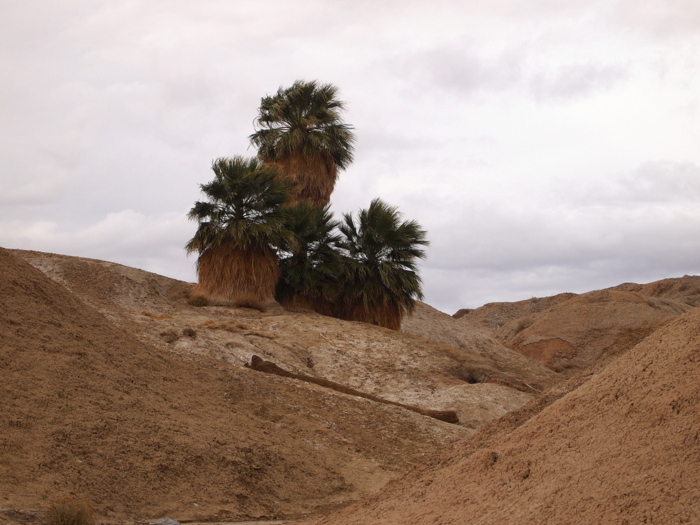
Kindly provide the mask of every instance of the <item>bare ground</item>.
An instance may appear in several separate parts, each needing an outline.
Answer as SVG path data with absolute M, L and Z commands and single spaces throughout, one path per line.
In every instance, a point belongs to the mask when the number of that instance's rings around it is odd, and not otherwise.
M 699 520 L 696 505 L 700 467 L 697 387 L 700 314 L 692 307 L 700 301 L 700 278 L 688 276 L 645 285 L 627 284 L 603 291 L 488 305 L 454 318 L 421 303 L 398 332 L 271 305 L 267 311 L 188 305 L 189 284 L 108 262 L 36 252 L 0 250 L 0 364 L 5 376 L 0 388 L 0 525 L 38 523 L 50 499 L 65 491 L 90 498 L 103 523 L 141 523 L 166 515 L 185 521 L 226 522 L 280 518 L 292 519 L 328 512 L 368 496 L 365 501 L 312 523 L 637 523 L 691 523 Z M 456 410 L 461 422 L 453 426 L 371 398 L 436 410 Z M 247 368 L 254 354 L 277 365 L 292 377 L 273 376 Z M 369 398 L 347 395 L 319 385 L 334 384 Z M 294 377 L 312 378 L 318 384 L 298 381 Z
M 334 514 L 303 523 L 345 525 L 387 525 L 411 523 L 474 524 L 521 523 L 525 524 L 652 523 L 699 523 L 700 519 L 700 384 L 700 311 L 696 308 L 665 325 L 607 366 L 582 373 L 552 389 L 565 391 L 563 396 L 524 408 L 483 429 L 472 440 L 455 443 L 400 479 L 388 484 L 380 493 Z
M 3 336 L 0 363 L 4 374 L 0 389 L 0 510 L 43 509 L 59 493 L 70 492 L 89 498 L 104 519 L 150 518 L 168 515 L 177 519 L 222 520 L 250 518 L 298 516 L 345 503 L 373 491 L 450 440 L 464 435 L 468 430 L 394 407 L 234 366 L 218 359 L 193 353 L 180 355 L 145 343 L 109 321 L 23 261 L 2 250 L 0 254 L 0 332 Z
M 440 342 L 434 325 L 437 317 L 455 321 L 434 309 L 433 315 L 418 324 L 426 328 L 415 331 L 433 339 L 397 332 L 362 323 L 347 322 L 306 311 L 293 312 L 274 305 L 264 313 L 248 309 L 217 307 L 196 308 L 187 304 L 186 297 L 192 285 L 113 263 L 35 252 L 14 251 L 57 282 L 64 285 L 86 304 L 94 307 L 114 323 L 134 334 L 143 342 L 180 355 L 200 355 L 238 367 L 245 367 L 255 354 L 293 373 L 315 376 L 395 402 L 436 410 L 456 410 L 463 426 L 473 430 L 526 402 L 537 392 L 558 381 L 557 375 L 536 361 L 524 358 L 489 336 L 462 330 L 459 341 Z M 190 329 L 197 333 L 193 338 L 182 333 Z
M 478 326 L 491 328 L 490 335 L 509 348 L 527 357 L 534 359 L 564 376 L 570 376 L 602 360 L 607 360 L 628 350 L 665 323 L 690 309 L 700 301 L 700 278 L 687 276 L 643 285 L 629 283 L 609 289 L 580 294 L 560 294 L 552 297 L 536 298 L 515 303 L 491 303 L 460 316 L 458 321 L 467 327 Z
M 0 333 L 3 337 L 0 358 L 4 376 L 0 391 L 0 521 L 20 523 L 20 516 L 34 516 L 60 493 L 75 493 L 91 500 L 103 521 L 141 520 L 169 515 L 180 520 L 223 521 L 271 518 L 295 518 L 349 503 L 374 492 L 452 440 L 472 435 L 479 427 L 531 400 L 535 391 L 557 381 L 556 374 L 528 359 L 508 369 L 502 356 L 512 352 L 492 338 L 458 346 L 358 323 L 349 323 L 306 312 L 289 312 L 274 305 L 266 313 L 245 309 L 190 306 L 186 297 L 192 285 L 112 263 L 34 252 L 0 250 Z M 460 417 L 460 425 L 444 423 L 404 409 L 245 368 L 255 354 L 291 372 L 328 380 L 384 399 L 437 410 L 455 409 Z

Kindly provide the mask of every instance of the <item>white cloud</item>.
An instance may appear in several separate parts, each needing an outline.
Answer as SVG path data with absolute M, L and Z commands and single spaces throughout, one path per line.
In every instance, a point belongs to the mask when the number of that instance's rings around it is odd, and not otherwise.
M 694 0 L 619 0 L 612 5 L 611 14 L 611 19 L 634 31 L 643 31 L 652 38 L 664 40 L 673 40 L 686 38 L 689 34 L 697 37 L 700 26 L 700 4 Z
M 695 0 L 474 1 L 338 2 L 169 1 L 125 2 L 74 0 L 35 3 L 9 0 L 0 4 L 4 28 L 0 36 L 0 64 L 5 74 L 0 89 L 0 245 L 104 258 L 192 280 L 194 260 L 185 258 L 182 247 L 195 230 L 183 215 L 199 196 L 198 184 L 210 179 L 212 158 L 253 152 L 247 141 L 261 96 L 302 77 L 337 84 L 348 104 L 347 121 L 358 130 L 356 162 L 342 175 L 333 198 L 336 211 L 353 211 L 379 196 L 427 228 L 433 244 L 424 272 L 428 301 L 446 309 L 473 306 L 481 299 L 520 298 L 567 290 L 579 291 L 622 281 L 696 271 L 700 151 L 700 67 L 700 8 Z
M 427 297 L 448 312 L 497 300 L 516 300 L 566 291 L 580 292 L 628 281 L 645 282 L 673 276 L 700 273 L 700 190 L 697 166 L 687 164 L 655 163 L 646 165 L 599 188 L 589 186 L 584 194 L 576 185 L 560 191 L 558 201 L 523 203 L 466 203 L 453 219 L 461 228 L 428 227 L 432 244 L 425 269 Z
M 592 64 L 576 65 L 561 66 L 552 71 L 536 73 L 531 80 L 531 88 L 537 100 L 547 100 L 574 97 L 587 95 L 595 91 L 611 89 L 615 84 L 627 78 L 628 74 L 626 67 Z
M 692 208 L 700 206 L 700 165 L 690 162 L 658 161 L 648 161 L 632 171 L 608 178 L 603 181 L 593 184 L 589 181 L 583 181 L 573 184 L 575 191 L 573 191 L 571 182 L 559 181 L 557 194 L 571 204 L 589 206 L 602 205 L 607 207 L 632 206 L 660 204 L 670 207 L 675 205 Z
M 62 230 L 57 223 L 48 221 L 0 221 L 0 246 L 49 252 L 107 260 L 190 281 L 194 280 L 194 259 L 185 257 L 184 245 L 194 233 L 196 226 L 188 222 L 185 213 L 167 213 L 148 216 L 129 209 L 114 213 L 109 213 L 98 222 L 81 227 L 73 231 Z

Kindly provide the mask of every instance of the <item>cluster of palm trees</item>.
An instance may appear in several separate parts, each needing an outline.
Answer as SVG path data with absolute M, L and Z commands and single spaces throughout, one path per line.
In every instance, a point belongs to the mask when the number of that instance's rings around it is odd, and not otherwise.
M 187 253 L 198 252 L 198 283 L 193 292 L 204 297 L 212 304 L 233 304 L 252 299 L 264 304 L 275 299 L 284 306 L 306 308 L 326 315 L 399 329 L 402 319 L 422 296 L 417 260 L 425 257 L 426 233 L 415 221 L 402 221 L 397 209 L 377 199 L 355 216 L 345 213 L 340 221 L 332 219 L 329 202 L 339 173 L 352 163 L 354 136 L 352 128 L 341 121 L 343 103 L 337 99 L 337 87 L 298 80 L 292 85 L 262 99 L 256 124 L 257 131 L 250 136 L 252 144 L 258 148 L 257 158 L 220 158 L 213 162 L 214 180 L 200 187 L 208 200 L 195 203 L 188 217 L 198 222 L 198 230 L 186 246 Z

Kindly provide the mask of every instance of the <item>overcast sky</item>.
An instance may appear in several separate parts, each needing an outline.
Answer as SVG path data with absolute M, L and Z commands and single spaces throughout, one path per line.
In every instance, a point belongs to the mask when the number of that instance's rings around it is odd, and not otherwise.
M 696 0 L 456 0 L 452 1 L 274 0 L 3 0 L 0 4 L 0 107 L 0 245 L 110 260 L 194 282 L 194 257 L 187 258 L 182 248 L 197 228 L 185 215 L 200 195 L 198 185 L 212 179 L 211 163 L 216 157 L 255 154 L 248 140 L 261 98 L 298 79 L 334 83 L 347 105 L 345 120 L 357 131 L 356 160 L 341 176 L 332 199 L 335 213 L 355 211 L 377 197 L 399 207 L 406 218 L 419 221 L 432 243 L 422 269 L 426 302 L 448 313 L 494 301 L 511 301 L 568 291 L 582 292 L 630 281 L 643 282 L 700 272 L 700 3 Z

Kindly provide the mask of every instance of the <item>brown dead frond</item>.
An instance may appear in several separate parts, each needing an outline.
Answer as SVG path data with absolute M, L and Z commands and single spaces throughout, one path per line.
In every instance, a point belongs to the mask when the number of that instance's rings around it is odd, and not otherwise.
M 265 305 L 273 300 L 275 289 L 280 274 L 275 251 L 269 248 L 241 250 L 232 241 L 213 248 L 207 249 L 200 255 L 197 265 L 197 270 L 199 282 L 192 291 L 192 295 L 199 295 L 205 297 L 211 305 L 234 305 L 238 301 L 244 298 L 253 297 Z
M 290 199 L 291 203 L 305 201 L 316 207 L 322 207 L 328 204 L 336 183 L 338 175 L 337 169 L 330 155 L 321 155 L 314 157 L 309 157 L 300 153 L 295 153 L 272 165 L 276 167 L 281 176 L 289 178 L 293 184 Z
M 401 326 L 401 322 L 404 315 L 400 307 L 391 305 L 380 305 L 369 307 L 361 303 L 357 304 L 343 305 L 335 306 L 333 316 L 344 320 L 357 321 L 375 325 L 398 331 Z
M 259 299 L 258 297 L 252 294 L 245 294 L 237 297 L 233 302 L 233 306 L 240 308 L 245 308 L 254 309 L 264 313 L 267 311 L 267 304 Z
M 299 294 L 279 299 L 281 305 L 287 310 L 291 312 L 304 312 L 311 311 L 326 316 L 339 317 L 337 314 L 338 308 L 336 304 L 322 297 L 312 297 Z

